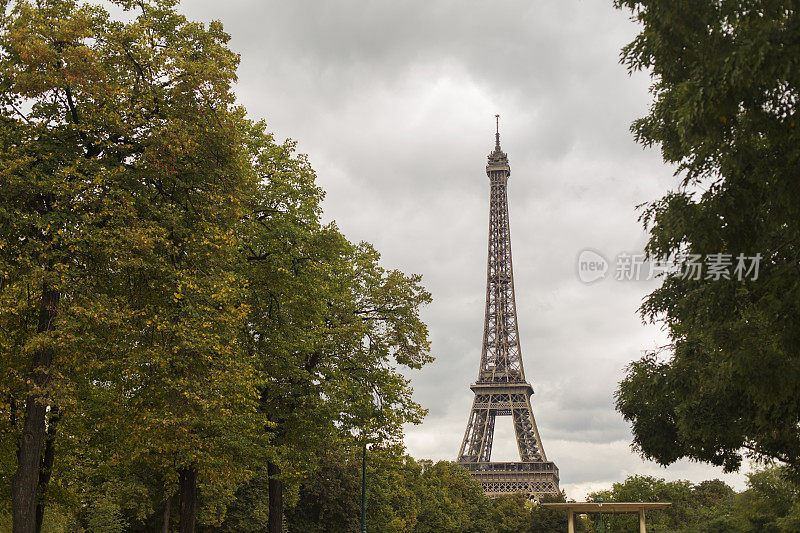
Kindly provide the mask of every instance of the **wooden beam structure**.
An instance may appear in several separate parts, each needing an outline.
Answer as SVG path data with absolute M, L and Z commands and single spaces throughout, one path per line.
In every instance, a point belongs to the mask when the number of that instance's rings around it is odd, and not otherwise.
M 569 503 L 543 503 L 539 505 L 555 510 L 562 510 L 568 512 L 568 533 L 575 533 L 575 514 L 638 514 L 639 520 L 639 533 L 646 533 L 645 510 L 662 510 L 672 504 L 668 502 L 571 502 Z

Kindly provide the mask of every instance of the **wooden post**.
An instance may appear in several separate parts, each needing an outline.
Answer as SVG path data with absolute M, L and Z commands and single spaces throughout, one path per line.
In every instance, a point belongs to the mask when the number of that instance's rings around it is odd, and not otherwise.
M 568 509 L 568 533 L 575 533 L 575 524 L 574 511 L 570 509 L 569 511 Z
M 643 508 L 642 507 L 639 511 L 639 533 L 646 533 L 645 516 L 645 512 Z

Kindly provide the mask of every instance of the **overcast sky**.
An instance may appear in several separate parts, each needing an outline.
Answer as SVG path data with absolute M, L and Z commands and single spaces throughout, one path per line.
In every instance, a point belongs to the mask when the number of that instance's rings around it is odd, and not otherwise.
M 671 169 L 661 163 L 659 152 L 636 146 L 628 129 L 632 120 L 645 114 L 650 100 L 647 74 L 629 75 L 618 62 L 620 48 L 638 31 L 625 12 L 613 10 L 610 0 L 433 1 L 185 0 L 181 9 L 193 20 L 221 19 L 241 60 L 237 95 L 253 118 L 265 118 L 278 139 L 293 138 L 310 159 L 326 192 L 325 219 L 335 221 L 351 241 L 371 241 L 382 253 L 384 266 L 421 274 L 435 301 L 423 313 L 431 333 L 435 363 L 411 374 L 416 399 L 431 411 L 422 425 L 406 429 L 407 450 L 417 458 L 456 459 L 473 399 L 469 386 L 477 377 L 484 316 L 489 185 L 485 172 L 486 157 L 494 144 L 494 114 L 501 114 L 501 143 L 510 160 L 509 200 L 520 338 L 527 378 L 534 384 L 533 408 L 547 457 L 560 467 L 561 486 L 574 499 L 638 473 L 697 482 L 719 476 L 741 490 L 744 477 L 695 463 L 680 463 L 665 469 L 644 461 L 630 450 L 630 429 L 613 408 L 613 394 L 627 363 L 667 341 L 659 326 L 643 325 L 636 312 L 642 298 L 655 287 L 655 282 L 613 280 L 615 255 L 641 252 L 646 239 L 634 206 L 661 197 L 675 182 Z M 577 277 L 577 256 L 587 247 L 603 254 L 611 263 L 607 278 L 587 285 Z M 519 460 L 510 417 L 498 417 L 492 460 Z

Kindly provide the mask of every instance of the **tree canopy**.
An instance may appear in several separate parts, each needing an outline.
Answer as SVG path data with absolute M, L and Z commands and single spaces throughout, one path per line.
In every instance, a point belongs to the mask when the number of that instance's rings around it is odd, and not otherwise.
M 668 501 L 673 504 L 663 511 L 648 512 L 647 520 L 648 530 L 670 533 L 753 533 L 760 532 L 789 533 L 797 530 L 800 523 L 800 499 L 798 495 L 798 485 L 792 480 L 786 467 L 769 467 L 751 472 L 747 476 L 747 488 L 741 492 L 737 492 L 720 480 L 709 480 L 695 484 L 688 481 L 667 481 L 649 476 L 630 476 L 623 482 L 613 484 L 611 489 L 590 494 L 588 499 L 596 502 L 600 496 L 605 501 Z M 606 531 L 638 531 L 638 521 L 635 515 L 603 515 L 603 524 Z M 600 532 L 599 514 L 588 515 L 584 525 L 586 531 Z
M 644 456 L 665 465 L 684 457 L 723 466 L 728 470 L 739 469 L 743 456 L 765 461 L 778 460 L 800 469 L 800 328 L 800 279 L 797 260 L 800 255 L 800 190 L 798 183 L 800 144 L 797 111 L 800 82 L 800 20 L 797 1 L 703 1 L 699 2 L 616 0 L 617 8 L 629 9 L 642 30 L 622 51 L 622 61 L 631 70 L 648 70 L 653 75 L 653 101 L 649 114 L 633 123 L 632 130 L 640 144 L 660 147 L 664 161 L 674 166 L 679 179 L 674 190 L 643 208 L 642 221 L 651 234 L 646 250 L 651 259 L 673 259 L 678 269 L 664 277 L 662 285 L 646 298 L 640 310 L 644 319 L 664 324 L 671 341 L 665 351 L 649 354 L 631 365 L 617 392 L 617 408 L 632 425 L 635 446 Z M 758 270 L 743 276 L 690 275 L 690 262 L 718 258 L 735 266 L 739 257 L 759 257 Z
M 175 0 L 111 1 L 126 14 L 115 18 L 104 6 L 70 0 L 0 3 L 0 361 L 0 491 L 10 508 L 15 533 L 41 531 L 46 509 L 68 517 L 70 530 L 141 531 L 222 527 L 229 509 L 240 511 L 246 497 L 273 531 L 281 531 L 284 492 L 290 499 L 321 448 L 343 440 L 396 441 L 404 423 L 419 422 L 426 411 L 412 400 L 409 381 L 398 368 L 419 368 L 430 360 L 427 329 L 418 312 L 430 299 L 418 276 L 383 268 L 378 252 L 367 243 L 351 244 L 334 225 L 320 222 L 322 193 L 306 157 L 296 154 L 294 141 L 276 142 L 263 122 L 251 121 L 232 93 L 238 60 L 220 23 L 200 24 L 177 13 Z
M 382 533 L 463 533 L 560 533 L 566 530 L 566 514 L 535 506 L 521 493 L 490 499 L 483 494 L 480 484 L 462 467 L 455 463 L 444 461 L 417 460 L 405 454 L 401 447 L 379 446 L 368 450 L 367 530 Z M 301 481 L 298 501 L 287 513 L 290 531 L 300 533 L 347 533 L 358 530 L 360 473 L 360 450 L 345 447 L 326 454 L 318 463 L 318 467 Z M 563 495 L 553 500 L 565 501 Z

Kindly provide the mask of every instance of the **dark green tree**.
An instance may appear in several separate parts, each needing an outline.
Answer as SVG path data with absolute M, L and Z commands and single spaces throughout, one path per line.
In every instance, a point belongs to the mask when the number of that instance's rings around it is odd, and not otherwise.
M 704 481 L 693 486 L 690 499 L 690 509 L 687 514 L 690 522 L 696 523 L 711 522 L 717 517 L 721 517 L 725 518 L 730 516 L 732 512 L 732 508 L 735 498 L 735 493 L 733 489 L 725 483 L 718 479 Z
M 417 369 L 430 360 L 427 328 L 420 318 L 421 307 L 430 301 L 430 295 L 421 285 L 421 277 L 382 268 L 377 251 L 367 243 L 351 244 L 334 225 L 322 225 L 319 219 L 322 193 L 314 183 L 315 175 L 305 158 L 293 156 L 293 143 L 277 147 L 266 138 L 253 146 L 254 169 L 263 178 L 252 215 L 246 220 L 242 272 L 247 282 L 249 313 L 243 342 L 262 376 L 268 377 L 260 388 L 259 408 L 269 422 L 268 431 L 274 451 L 261 475 L 269 478 L 267 486 L 271 532 L 280 531 L 284 488 L 291 488 L 310 468 L 319 449 L 327 449 L 344 432 L 375 443 L 393 442 L 401 434 L 402 424 L 420 422 L 425 410 L 411 399 L 410 381 L 397 370 L 401 366 Z
M 654 100 L 648 115 L 632 124 L 635 139 L 645 146 L 659 145 L 664 161 L 675 167 L 679 181 L 673 191 L 643 208 L 642 220 L 651 233 L 646 250 L 651 258 L 674 258 L 679 270 L 664 277 L 662 285 L 646 298 L 640 311 L 645 319 L 664 324 L 672 341 L 666 350 L 631 364 L 617 392 L 617 408 L 632 426 L 635 447 L 645 457 L 666 465 L 684 457 L 723 466 L 726 470 L 738 470 L 744 455 L 763 460 L 779 460 L 800 469 L 800 320 L 800 164 L 800 131 L 797 114 L 800 95 L 800 15 L 797 2 L 766 0 L 745 1 L 615 0 L 617 8 L 629 8 L 642 30 L 622 51 L 622 60 L 630 70 L 650 70 Z M 706 268 L 698 278 L 690 267 L 694 255 L 730 263 L 729 278 L 716 276 Z M 759 270 L 747 272 L 754 262 L 745 259 L 740 277 L 736 270 L 740 257 L 751 258 L 760 253 Z
M 562 533 L 567 530 L 568 524 L 568 520 L 567 513 L 563 511 L 557 511 L 549 509 L 543 506 L 538 505 L 531 508 L 530 519 L 530 527 L 527 529 L 532 533 Z M 540 502 L 544 503 L 561 503 L 566 502 L 566 495 L 564 491 L 557 495 L 545 495 Z M 583 531 L 583 521 L 580 517 L 576 516 L 576 531 Z
M 114 20 L 103 7 L 66 0 L 51 1 L 2 3 L 0 20 L 0 166 L 0 301 L 3 414 L 1 425 L 15 457 L 10 495 L 14 532 L 37 532 L 42 526 L 43 506 L 53 481 L 76 496 L 76 508 L 97 512 L 83 521 L 94 530 L 123 524 L 118 503 L 142 488 L 117 483 L 144 462 L 161 474 L 161 493 L 180 492 L 182 530 L 194 529 L 198 486 L 224 497 L 249 469 L 231 466 L 257 435 L 253 364 L 236 340 L 245 316 L 243 282 L 231 267 L 239 247 L 237 228 L 256 183 L 240 150 L 242 113 L 234 107 L 231 89 L 238 59 L 227 47 L 228 38 L 218 23 L 196 25 L 176 13 L 173 0 L 114 2 L 132 13 L 127 21 Z M 70 465 L 57 460 L 66 449 L 77 461 Z
M 516 494 L 504 495 L 492 499 L 493 513 L 493 520 L 497 533 L 518 533 L 528 531 L 531 523 L 531 514 L 526 495 L 518 493 Z
M 435 463 L 425 460 L 417 461 L 403 453 L 402 448 L 397 446 L 374 446 L 368 452 L 367 528 L 377 533 L 436 532 L 465 532 L 484 533 L 505 532 L 522 533 L 528 531 L 530 513 L 525 498 L 519 495 L 489 500 L 482 492 L 480 486 L 462 467 L 445 461 Z M 355 441 L 326 453 L 316 461 L 317 467 L 301 480 L 298 501 L 285 512 L 290 531 L 298 533 L 347 533 L 358 530 L 360 517 L 361 449 Z
M 473 479 L 467 470 L 457 464 L 444 461 L 437 462 L 423 461 L 422 479 L 418 490 L 421 503 L 417 525 L 413 531 L 419 533 L 448 532 L 492 533 L 497 530 L 492 515 L 492 504 L 483 493 L 479 483 Z
M 736 500 L 734 517 L 738 519 L 738 524 L 743 524 L 744 531 L 785 532 L 796 531 L 800 523 L 800 489 L 794 481 L 787 477 L 788 472 L 786 467 L 777 467 L 773 466 L 748 474 L 748 489 L 739 495 Z
M 397 367 L 419 368 L 430 359 L 427 330 L 418 313 L 430 299 L 419 278 L 381 267 L 378 253 L 368 244 L 353 245 L 333 226 L 320 224 L 321 193 L 307 159 L 295 153 L 293 141 L 277 144 L 262 123 L 251 123 L 234 103 L 232 88 L 238 57 L 226 46 L 229 38 L 217 21 L 203 26 L 178 14 L 175 0 L 113 1 L 128 14 L 117 20 L 103 7 L 70 0 L 0 3 L 0 150 L 0 411 L 2 492 L 11 503 L 15 533 L 41 529 L 45 501 L 53 501 L 74 514 L 74 527 L 95 530 L 168 530 L 176 521 L 183 533 L 201 526 L 220 527 L 236 496 L 253 501 L 251 513 L 269 521 L 270 531 L 280 531 L 284 482 L 291 489 L 334 438 L 357 435 L 386 443 L 397 439 L 405 422 L 419 422 L 425 411 L 411 399 L 411 387 Z M 269 511 L 262 507 L 261 488 L 266 487 Z
M 76 526 L 97 530 L 170 528 L 172 510 L 180 510 L 180 531 L 193 532 L 196 523 L 220 527 L 230 502 L 250 480 L 255 488 L 267 476 L 270 530 L 280 529 L 283 482 L 296 480 L 309 469 L 308 461 L 335 436 L 356 434 L 384 443 L 398 438 L 403 423 L 420 421 L 425 411 L 412 400 L 409 382 L 396 367 L 418 368 L 430 360 L 427 330 L 418 313 L 430 298 L 417 277 L 380 267 L 378 253 L 368 244 L 355 245 L 319 220 L 321 193 L 307 159 L 294 153 L 294 142 L 275 143 L 262 123 L 251 123 L 234 103 L 232 88 L 238 61 L 219 22 L 196 24 L 177 13 L 175 0 L 113 1 L 127 16 L 115 19 L 105 7 L 68 0 L 0 2 L 0 316 L 1 493 L 10 501 L 15 533 L 41 530 L 46 501 L 74 511 Z
M 652 529 L 660 531 L 683 531 L 691 525 L 690 515 L 692 508 L 692 484 L 687 481 L 678 481 L 668 482 L 663 479 L 650 476 L 630 476 L 624 482 L 614 483 L 611 490 L 589 494 L 589 501 L 597 501 L 601 495 L 604 502 L 671 502 L 670 506 L 662 511 L 651 512 L 647 518 L 648 526 Z M 635 531 L 638 527 L 638 516 L 630 514 L 606 515 L 603 520 L 607 528 L 612 531 Z M 599 531 L 599 515 L 592 514 L 588 516 L 589 525 L 593 527 L 592 531 Z
M 604 502 L 668 502 L 672 504 L 664 510 L 652 511 L 647 512 L 648 530 L 667 532 L 689 532 L 694 533 L 718 531 L 736 532 L 741 531 L 748 531 L 744 509 L 750 508 L 748 493 L 736 494 L 730 486 L 717 479 L 694 484 L 684 480 L 668 481 L 650 476 L 630 476 L 624 482 L 614 483 L 611 489 L 590 494 L 589 499 L 596 502 L 601 495 Z M 605 527 L 611 531 L 638 531 L 638 520 L 635 515 L 604 515 L 603 520 Z M 599 531 L 599 515 L 593 514 L 587 516 L 586 525 L 589 531 Z M 777 518 L 778 514 L 772 513 L 771 518 Z
M 359 530 L 360 525 L 361 489 L 361 470 L 357 450 L 354 445 L 350 450 L 343 447 L 330 450 L 317 459 L 314 470 L 306 475 L 299 484 L 299 497 L 297 503 L 286 511 L 287 521 L 290 533 L 346 533 Z M 393 490 L 397 488 L 377 485 L 375 478 L 376 471 L 371 460 L 368 474 L 370 481 L 370 496 L 377 490 Z M 374 497 L 369 499 L 368 509 L 372 508 Z M 374 458 L 374 452 L 369 458 Z
M 301 480 L 298 503 L 286 511 L 290 532 L 327 533 L 347 533 L 360 530 L 361 498 L 361 447 L 352 439 L 349 444 L 329 451 L 319 458 L 316 469 Z M 379 533 L 399 533 L 412 531 L 416 524 L 420 504 L 418 492 L 421 476 L 421 465 L 403 452 L 400 446 L 374 446 L 368 451 L 367 468 L 367 530 Z

